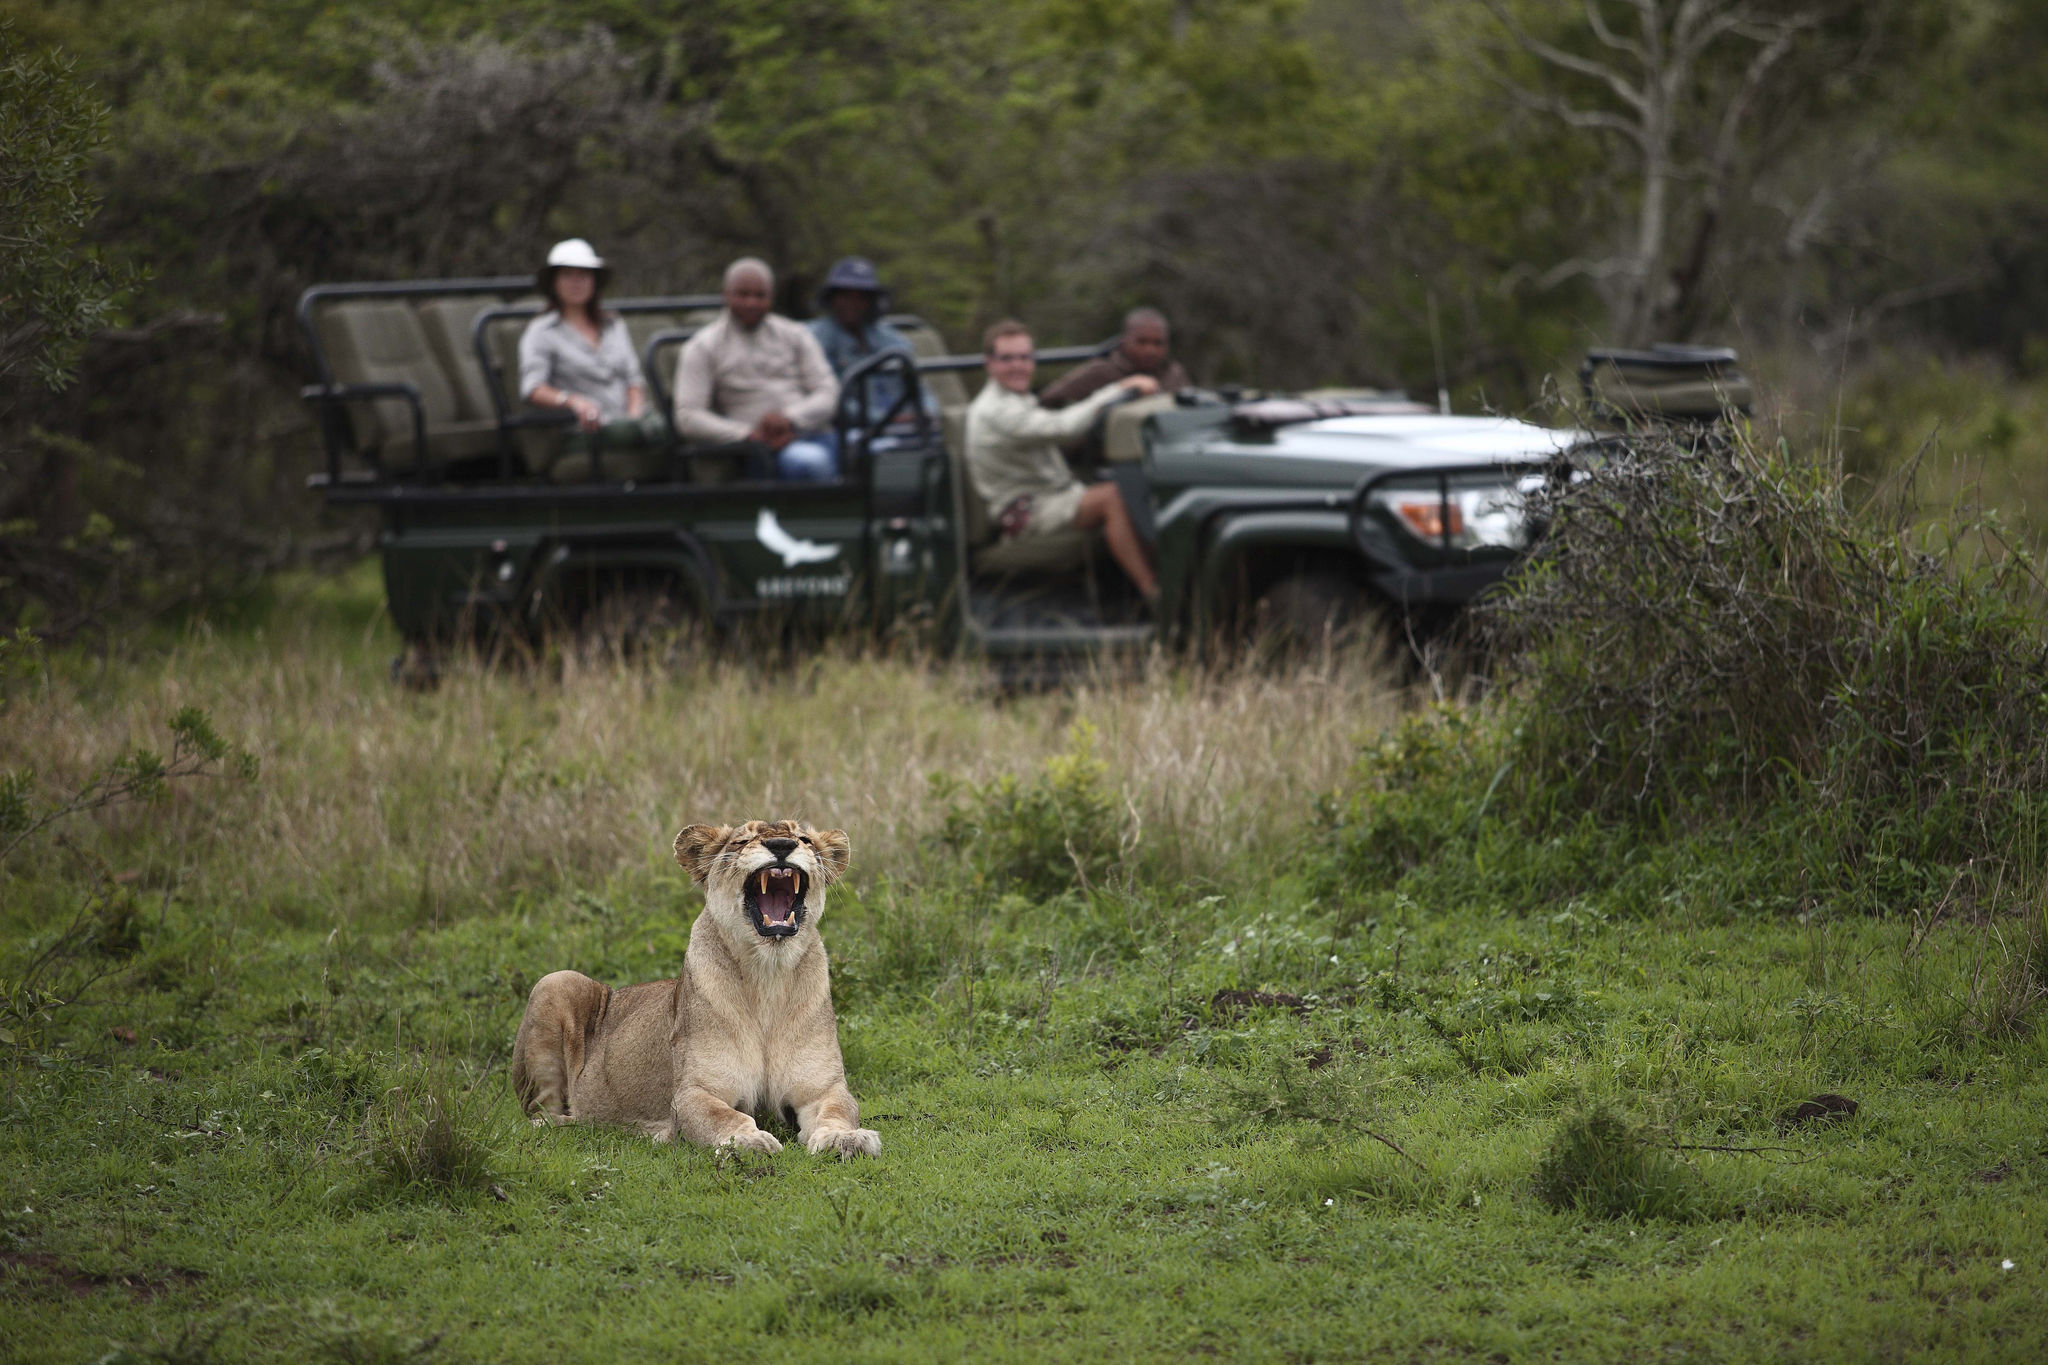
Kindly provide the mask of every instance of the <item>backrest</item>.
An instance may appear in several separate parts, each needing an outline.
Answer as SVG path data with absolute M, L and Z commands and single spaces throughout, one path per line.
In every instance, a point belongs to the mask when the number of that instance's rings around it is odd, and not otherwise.
M 1142 460 L 1144 453 L 1142 430 L 1144 422 L 1156 413 L 1173 410 L 1177 402 L 1172 394 L 1160 393 L 1114 405 L 1107 414 L 1104 437 L 1104 461 L 1111 463 L 1136 462 Z
M 533 317 L 513 315 L 493 318 L 485 324 L 483 338 L 506 410 L 510 414 L 518 414 L 523 406 L 519 393 L 519 341 Z M 475 354 L 473 339 L 468 348 Z
M 967 462 L 967 406 L 963 404 L 944 409 L 942 415 L 943 438 L 951 461 L 954 484 L 958 491 L 959 511 L 968 547 L 973 550 L 993 539 L 995 528 L 989 519 L 984 501 L 969 476 Z
M 336 380 L 342 383 L 411 383 L 419 391 L 427 425 L 456 420 L 457 405 L 454 388 L 433 353 L 417 312 L 403 300 L 348 300 L 327 306 L 318 321 L 323 345 Z M 349 405 L 359 440 L 380 441 L 410 436 L 411 406 L 404 398 L 393 398 Z M 365 410 L 373 415 L 374 428 L 364 419 Z
M 1589 351 L 1579 373 L 1584 392 L 1600 415 L 1622 420 L 1643 416 L 1705 420 L 1718 419 L 1728 411 L 1749 413 L 1753 399 L 1752 386 L 1732 350 L 1659 344 L 1648 352 L 1602 348 Z
M 430 348 L 453 384 L 459 416 L 466 420 L 496 420 L 488 382 L 472 342 L 472 328 L 477 315 L 489 307 L 497 306 L 495 299 L 457 296 L 424 300 L 417 307 Z
M 915 355 L 925 359 L 948 354 L 943 336 L 931 325 L 913 316 L 895 315 L 889 320 L 909 343 Z M 921 375 L 922 381 L 942 411 L 964 406 L 971 400 L 964 380 L 958 372 L 928 372 Z
M 494 318 L 485 324 L 483 340 L 490 357 L 506 413 L 516 417 L 526 409 L 519 395 L 519 340 L 533 317 L 513 315 Z M 528 470 L 547 470 L 560 453 L 565 438 L 559 429 L 530 427 L 518 430 L 513 437 L 515 449 Z M 538 299 L 521 299 L 516 304 L 538 306 Z M 472 356 L 476 353 L 473 339 L 464 342 Z
M 680 325 L 678 314 L 671 312 L 635 312 L 622 313 L 625 321 L 635 357 L 643 357 L 648 340 L 657 333 Z

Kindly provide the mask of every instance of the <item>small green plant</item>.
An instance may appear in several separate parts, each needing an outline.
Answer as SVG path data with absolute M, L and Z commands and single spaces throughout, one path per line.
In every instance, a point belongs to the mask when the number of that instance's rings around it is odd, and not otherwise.
M 173 741 L 168 755 L 149 748 L 131 747 L 106 763 L 70 793 L 46 802 L 37 798 L 35 773 L 26 769 L 0 772 L 0 863 L 36 834 L 74 815 L 123 804 L 161 801 L 174 782 L 227 773 L 246 781 L 254 778 L 259 768 L 255 756 L 222 738 L 207 713 L 198 707 L 184 707 L 167 722 Z
M 1695 1174 L 1652 1140 L 1646 1132 L 1609 1109 L 1598 1107 L 1570 1115 L 1562 1122 L 1538 1166 L 1534 1179 L 1537 1196 L 1554 1210 L 1576 1210 L 1601 1217 L 1689 1221 L 1704 1214 Z
M 1043 899 L 1081 883 L 1085 886 L 1101 879 L 1122 851 L 1122 827 L 1107 764 L 1095 753 L 1096 729 L 1085 720 L 1075 722 L 1069 733 L 1069 748 L 1047 760 L 1037 775 L 1025 781 L 1009 773 L 982 784 L 961 783 L 942 774 L 932 779 L 935 794 L 944 806 L 938 842 L 963 859 L 974 877 L 999 889 L 1014 888 Z
M 423 1075 L 414 1075 L 391 1087 L 368 1117 L 370 1165 L 399 1190 L 446 1194 L 484 1190 L 492 1184 L 497 1154 L 484 1133 L 483 1102 L 474 1089 L 456 1096 Z

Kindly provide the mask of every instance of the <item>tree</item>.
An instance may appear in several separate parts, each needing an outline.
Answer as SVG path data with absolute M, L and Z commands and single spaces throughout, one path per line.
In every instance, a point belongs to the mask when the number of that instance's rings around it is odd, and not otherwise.
M 1615 155 L 1605 182 L 1592 187 L 1613 213 L 1616 228 L 1599 254 L 1580 254 L 1529 272 L 1543 289 L 1580 277 L 1592 282 L 1606 307 L 1610 338 L 1625 345 L 1692 335 L 1719 312 L 1714 276 L 1746 253 L 1760 204 L 1753 191 L 1770 168 L 1826 130 L 1828 115 L 1862 96 L 1887 61 L 1925 45 L 1932 14 L 1913 2 L 1862 4 L 1849 0 L 1583 0 L 1579 6 L 1480 0 L 1497 28 L 1492 74 L 1515 102 L 1605 144 Z M 1831 188 L 1823 178 L 1785 216 L 1793 221 L 1824 209 Z
M 75 72 L 72 60 L 54 53 L 30 51 L 9 24 L 0 23 L 0 385 L 10 384 L 24 367 L 52 389 L 64 386 L 86 338 L 100 325 L 118 296 L 120 280 L 81 240 L 100 200 L 89 179 L 92 157 L 103 142 L 107 110 Z

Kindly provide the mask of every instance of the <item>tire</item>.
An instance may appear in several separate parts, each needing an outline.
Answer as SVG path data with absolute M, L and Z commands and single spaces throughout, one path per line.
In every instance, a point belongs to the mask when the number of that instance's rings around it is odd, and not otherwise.
M 1335 572 L 1312 571 L 1290 575 L 1274 583 L 1255 603 L 1252 615 L 1251 643 L 1257 656 L 1270 663 L 1293 664 L 1357 653 L 1379 666 L 1389 663 L 1399 642 L 1386 614 L 1369 593 Z
M 697 655 L 699 619 L 693 605 L 675 586 L 666 584 L 637 584 L 616 587 L 602 593 L 580 620 L 577 632 L 578 650 L 587 662 L 610 661 L 647 663 L 670 668 Z

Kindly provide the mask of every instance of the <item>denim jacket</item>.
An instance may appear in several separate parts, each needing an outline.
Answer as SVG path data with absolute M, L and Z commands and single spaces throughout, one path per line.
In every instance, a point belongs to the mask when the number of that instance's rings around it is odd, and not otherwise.
M 835 318 L 828 315 L 812 319 L 808 325 L 824 352 L 836 376 L 842 379 L 856 364 L 882 351 L 897 350 L 914 354 L 914 349 L 902 333 L 883 321 L 872 322 L 857 335 L 842 327 Z M 868 381 L 868 411 L 877 417 L 893 404 L 901 392 L 901 382 L 895 373 L 880 373 Z M 936 413 L 928 388 L 924 393 L 927 411 Z

